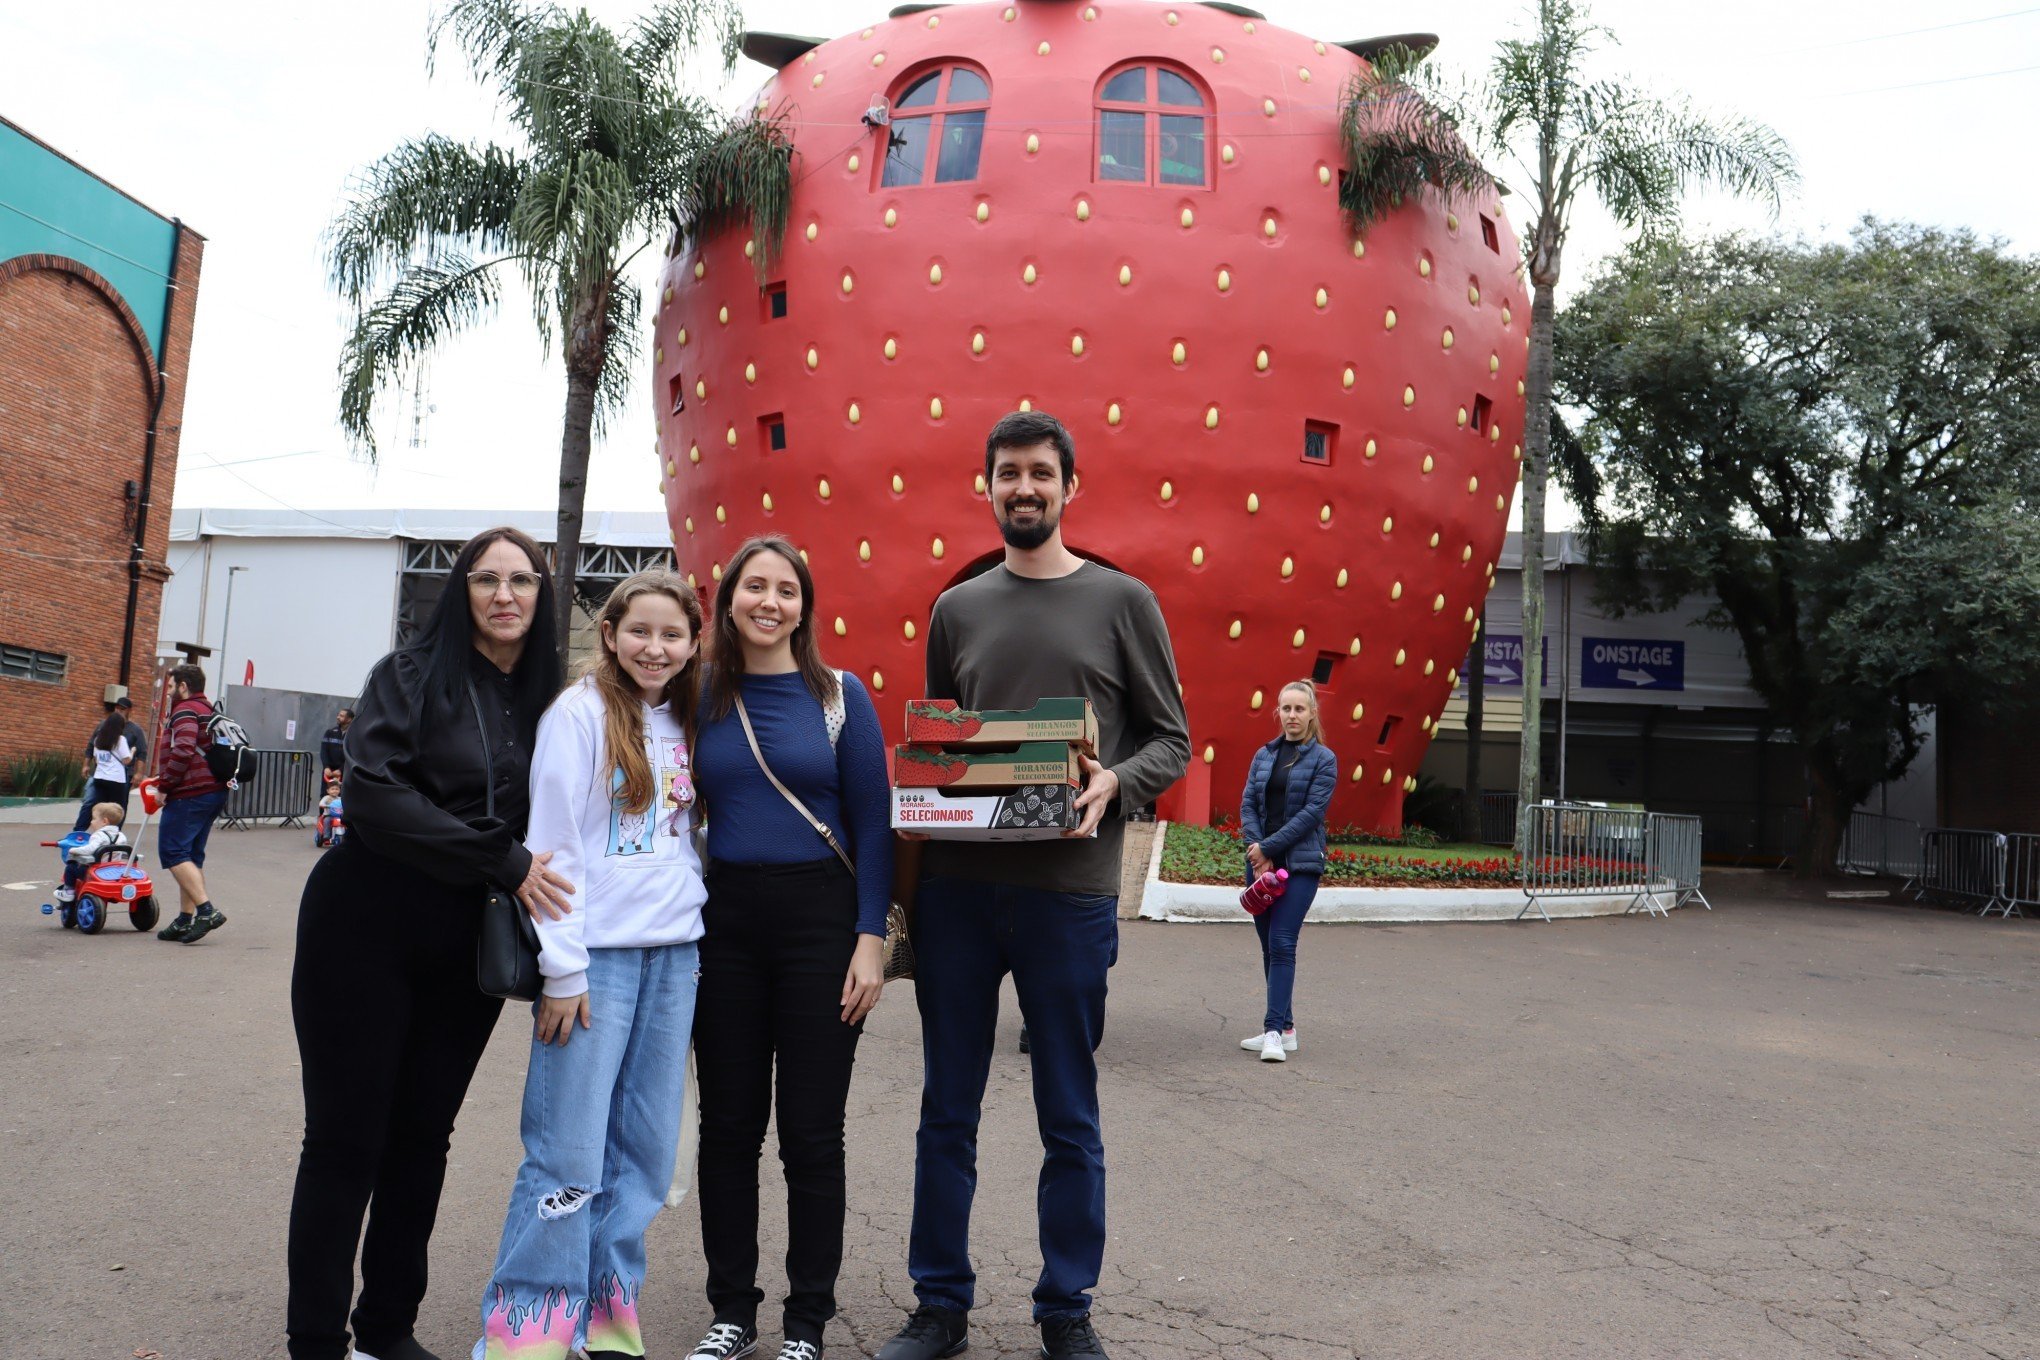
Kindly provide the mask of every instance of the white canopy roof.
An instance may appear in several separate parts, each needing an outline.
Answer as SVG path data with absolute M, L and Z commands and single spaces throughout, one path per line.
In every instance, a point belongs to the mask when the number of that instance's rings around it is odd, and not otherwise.
M 172 510 L 169 540 L 188 543 L 209 537 L 282 538 L 340 538 L 462 542 L 484 529 L 508 523 L 545 544 L 555 537 L 556 517 L 552 511 L 426 510 L 373 509 L 298 511 L 276 508 L 193 508 Z M 602 511 L 590 513 L 584 521 L 583 543 L 615 547 L 670 547 L 672 530 L 659 512 Z

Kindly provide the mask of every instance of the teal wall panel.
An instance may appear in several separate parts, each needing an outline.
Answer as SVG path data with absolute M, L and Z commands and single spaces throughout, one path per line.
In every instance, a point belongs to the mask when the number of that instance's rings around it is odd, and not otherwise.
M 25 254 L 52 254 L 78 261 L 102 275 L 122 297 L 145 331 L 155 358 L 161 354 L 163 323 L 174 241 L 173 224 L 7 124 L 0 122 L 0 262 Z

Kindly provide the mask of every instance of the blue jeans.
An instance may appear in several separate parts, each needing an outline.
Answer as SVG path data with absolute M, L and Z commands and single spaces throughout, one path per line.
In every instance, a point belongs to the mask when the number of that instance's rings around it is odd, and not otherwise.
M 159 818 L 157 851 L 159 864 L 166 869 L 188 862 L 203 867 L 210 832 L 227 799 L 226 790 L 217 791 L 184 798 L 174 798 L 164 804 Z
M 1011 971 L 1030 1041 L 1033 1092 L 1044 1157 L 1038 1185 L 1039 1236 L 1044 1264 L 1033 1295 L 1035 1319 L 1086 1314 L 1101 1270 L 1105 1243 L 1105 1168 L 1094 1053 L 1103 1035 L 1108 971 L 1117 957 L 1117 896 L 1074 894 L 933 876 L 923 880 L 918 897 L 915 934 L 917 1003 L 923 1022 L 924 1084 L 915 1160 L 915 1196 L 909 1247 L 909 1270 L 920 1302 L 962 1311 L 973 1307 L 975 1275 L 968 1246 L 981 1106 L 994 1047 L 1001 979 Z
M 475 1360 L 561 1360 L 577 1347 L 644 1355 L 636 1307 L 645 1272 L 645 1232 L 663 1204 L 674 1168 L 682 1111 L 685 1067 L 698 981 L 698 946 L 687 943 L 646 948 L 590 949 L 588 971 L 591 1028 L 575 1026 L 565 1046 L 532 1043 L 520 1125 L 526 1153 L 513 1187 L 495 1269 L 481 1301 L 483 1336 L 474 1349 Z
M 1297 946 L 1302 925 L 1318 891 L 1320 874 L 1299 873 L 1290 875 L 1285 892 L 1263 913 L 1253 918 L 1261 949 L 1267 994 L 1263 1031 L 1285 1031 L 1295 1025 L 1292 1012 Z

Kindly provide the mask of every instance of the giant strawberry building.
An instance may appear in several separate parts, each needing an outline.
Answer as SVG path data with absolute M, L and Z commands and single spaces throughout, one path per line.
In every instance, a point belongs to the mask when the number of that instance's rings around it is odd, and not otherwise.
M 922 628 L 936 594 L 996 560 L 1001 548 L 980 475 L 985 431 L 1014 408 L 1052 411 L 1073 431 L 1082 487 L 1064 522 L 1073 549 L 1147 581 L 1161 599 L 1176 650 L 1193 737 L 1192 769 L 1162 811 L 1195 820 L 1235 806 L 1253 749 L 1274 735 L 1273 699 L 1286 680 L 1313 678 L 1344 775 L 1332 819 L 1392 828 L 1449 694 L 1495 568 L 1518 475 L 1529 309 L 1500 203 L 1409 206 L 1357 239 L 1338 210 L 1340 96 L 1375 44 L 1315 41 L 1232 5 L 1120 0 L 901 6 L 887 20 L 826 42 L 752 33 L 745 50 L 778 69 L 759 102 L 784 114 L 797 150 L 787 239 L 762 279 L 746 228 L 708 232 L 667 261 L 654 338 L 663 491 L 681 564 L 707 590 L 742 538 L 776 530 L 803 547 L 817 576 L 818 624 L 830 661 L 865 678 L 893 739 L 922 682 Z

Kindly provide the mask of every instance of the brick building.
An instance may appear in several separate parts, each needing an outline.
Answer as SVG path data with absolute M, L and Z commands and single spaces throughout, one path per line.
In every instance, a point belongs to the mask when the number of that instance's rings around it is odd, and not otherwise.
M 174 218 L 165 217 L 0 117 L 0 783 L 10 762 L 43 751 L 75 752 L 120 686 L 134 691 L 137 720 L 152 728 L 149 711 L 169 523 L 203 239 Z

